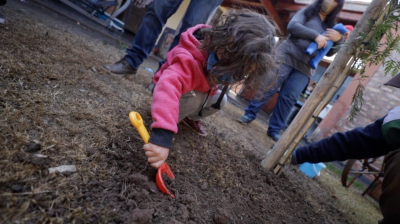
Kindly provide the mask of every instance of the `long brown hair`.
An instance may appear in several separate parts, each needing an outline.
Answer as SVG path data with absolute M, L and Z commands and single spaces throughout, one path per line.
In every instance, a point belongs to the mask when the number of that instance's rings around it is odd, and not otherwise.
M 235 11 L 231 10 L 219 20 L 210 28 L 202 29 L 201 34 L 204 38 L 201 49 L 213 52 L 221 56 L 218 61 L 209 72 L 208 78 L 209 84 L 217 83 L 221 83 L 220 79 L 222 76 L 230 78 L 224 80 L 234 80 L 236 83 L 242 81 L 253 90 L 253 95 L 259 88 L 263 80 L 267 80 L 270 85 L 276 80 L 276 71 L 278 66 L 275 62 L 275 47 L 276 49 L 275 36 L 276 26 L 262 15 L 248 10 L 240 11 Z

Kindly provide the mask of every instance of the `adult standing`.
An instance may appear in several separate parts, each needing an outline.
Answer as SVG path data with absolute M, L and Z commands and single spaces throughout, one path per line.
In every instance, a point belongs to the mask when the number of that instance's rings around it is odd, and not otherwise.
M 183 1 L 184 0 L 154 0 L 151 6 L 146 13 L 140 26 L 132 42 L 132 48 L 127 49 L 127 54 L 119 61 L 113 64 L 108 64 L 103 66 L 106 70 L 115 74 L 135 74 L 143 60 L 147 58 L 149 54 L 154 47 L 157 39 L 168 18 L 172 16 L 177 10 Z M 189 28 L 206 22 L 208 18 L 218 5 L 222 3 L 222 0 L 191 0 L 186 12 L 183 18 L 181 27 L 178 35 L 176 35 L 171 45 L 170 50 L 178 44 L 180 38 L 180 34 Z
M 292 108 L 295 104 L 299 96 L 308 84 L 311 76 L 311 68 L 308 63 L 314 55 L 309 55 L 305 54 L 305 50 L 311 42 L 315 41 L 318 45 L 318 49 L 325 47 L 328 40 L 332 40 L 336 45 L 343 41 L 342 35 L 338 31 L 331 29 L 336 23 L 336 18 L 343 6 L 345 0 L 315 0 L 312 4 L 296 13 L 290 21 L 287 27 L 289 34 L 286 40 L 281 43 L 277 50 L 277 61 L 281 64 L 278 70 L 278 78 L 275 85 L 267 91 L 260 93 L 262 95 L 252 99 L 250 103 L 245 110 L 245 114 L 237 120 L 244 124 L 252 122 L 256 117 L 258 112 L 269 99 L 280 89 L 278 101 L 271 116 L 267 133 L 274 141 L 279 141 L 279 131 L 286 127 L 285 122 Z M 330 56 L 336 53 L 334 48 L 326 55 Z M 264 80 L 266 86 L 269 80 Z

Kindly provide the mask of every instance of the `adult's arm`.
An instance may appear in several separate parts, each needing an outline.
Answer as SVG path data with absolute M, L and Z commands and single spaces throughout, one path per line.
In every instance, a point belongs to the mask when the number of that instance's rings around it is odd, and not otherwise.
M 384 117 L 363 128 L 358 128 L 342 133 L 336 133 L 330 137 L 321 140 L 302 147 L 297 148 L 293 154 L 295 164 L 300 164 L 305 162 L 316 163 L 320 162 L 341 161 L 349 159 L 358 159 L 379 157 L 387 154 L 388 152 L 397 149 L 388 144 L 383 137 L 381 128 L 383 123 Z
M 293 36 L 297 38 L 303 39 L 307 39 L 313 41 L 314 41 L 317 36 L 321 34 L 320 33 L 304 25 L 306 21 L 305 14 L 304 15 L 305 8 L 303 8 L 293 16 L 293 17 L 290 21 L 287 27 L 287 31 Z

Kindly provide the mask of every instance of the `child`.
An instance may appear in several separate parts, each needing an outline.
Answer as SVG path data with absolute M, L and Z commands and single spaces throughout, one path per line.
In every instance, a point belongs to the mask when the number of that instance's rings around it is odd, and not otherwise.
M 167 60 L 153 78 L 154 87 L 153 100 L 151 108 L 153 121 L 150 142 L 143 147 L 149 163 L 156 168 L 162 165 L 168 156 L 174 134 L 178 131 L 177 124 L 181 121 L 202 136 L 207 135 L 200 120 L 217 112 L 226 102 L 226 96 L 217 88 L 219 83 L 225 85 L 224 91 L 228 85 L 242 81 L 247 85 L 251 85 L 253 90 L 257 90 L 262 79 L 275 80 L 275 73 L 269 72 L 277 67 L 274 62 L 275 42 L 275 27 L 262 15 L 247 11 L 238 12 L 230 11 L 212 27 L 205 25 L 198 25 L 189 29 L 181 35 L 179 44 L 167 54 Z

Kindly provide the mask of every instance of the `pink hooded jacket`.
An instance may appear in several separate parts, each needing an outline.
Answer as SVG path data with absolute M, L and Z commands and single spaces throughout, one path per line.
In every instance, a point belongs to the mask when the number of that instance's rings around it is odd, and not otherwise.
M 177 133 L 178 129 L 177 125 L 179 117 L 179 101 L 181 96 L 193 90 L 205 93 L 209 93 L 210 88 L 206 76 L 207 75 L 206 66 L 207 60 L 209 53 L 199 49 L 201 43 L 193 34 L 196 30 L 209 26 L 201 24 L 187 30 L 187 31 L 181 34 L 179 44 L 170 51 L 167 55 L 167 61 L 163 64 L 161 68 L 155 75 L 153 81 L 156 85 L 154 91 L 152 105 L 151 104 L 152 117 L 154 122 L 151 126 L 152 130 L 152 134 L 150 140 L 151 143 L 170 148 L 172 144 L 173 134 Z M 214 95 L 216 91 L 212 91 L 210 95 Z

